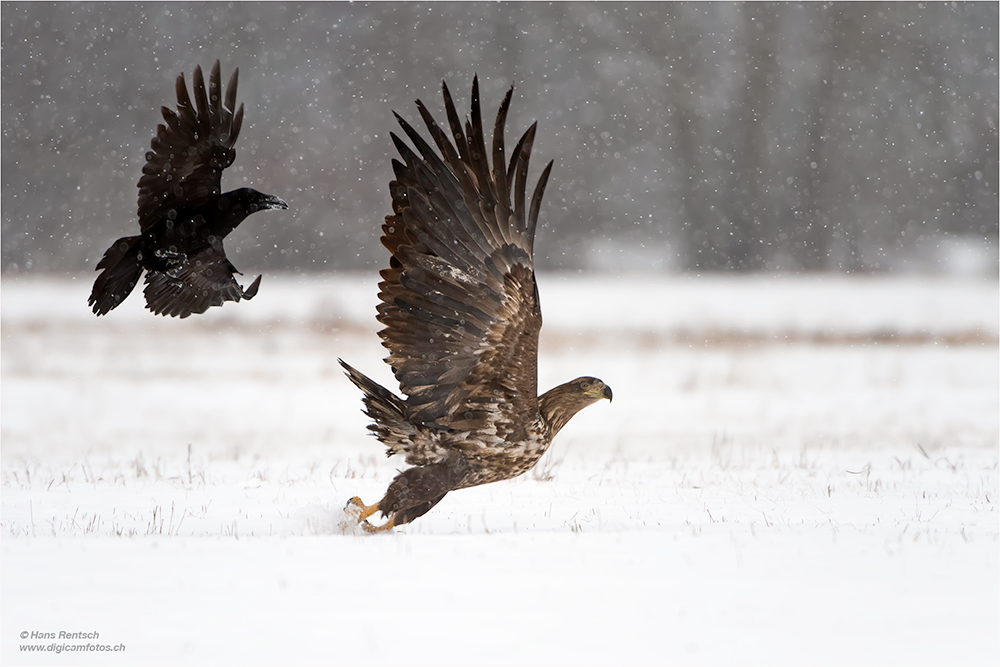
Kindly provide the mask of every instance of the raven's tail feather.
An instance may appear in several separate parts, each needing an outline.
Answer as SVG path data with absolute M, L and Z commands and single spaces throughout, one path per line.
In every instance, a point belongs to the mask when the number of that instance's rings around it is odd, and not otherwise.
M 97 316 L 104 315 L 119 305 L 131 292 L 137 283 L 143 270 L 141 260 L 139 243 L 141 236 L 118 238 L 105 253 L 96 268 L 104 270 L 96 279 L 88 302 Z

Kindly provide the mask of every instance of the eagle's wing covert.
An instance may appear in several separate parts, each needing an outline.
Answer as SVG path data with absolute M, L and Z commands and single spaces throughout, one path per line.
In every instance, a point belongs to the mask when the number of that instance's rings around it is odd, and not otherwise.
M 509 90 L 499 110 L 494 131 L 491 169 L 487 157 L 479 107 L 478 80 L 473 80 L 472 115 L 463 131 L 446 85 L 442 88 L 454 146 L 419 101 L 419 111 L 441 155 L 437 154 L 406 121 L 396 116 L 417 152 L 393 134 L 392 138 L 404 162 L 393 161 L 395 180 L 390 184 L 394 214 L 385 219 L 382 242 L 391 252 L 390 267 L 381 272 L 378 319 L 386 327 L 379 333 L 390 353 L 388 360 L 407 398 L 407 419 L 434 427 L 496 435 L 503 439 L 537 413 L 537 339 L 542 320 L 533 270 L 532 244 L 539 205 L 552 163 L 546 167 L 533 194 L 529 212 L 524 207 L 526 178 L 535 125 L 520 139 L 508 166 L 504 159 L 503 128 L 511 96 Z M 509 199 L 513 186 L 514 204 Z
M 176 79 L 177 112 L 163 106 L 161 110 L 165 123 L 158 125 L 139 181 L 138 214 L 141 230 L 145 231 L 176 207 L 191 206 L 209 195 L 221 193 L 221 172 L 235 160 L 234 146 L 242 124 L 243 106 L 235 109 L 238 78 L 238 68 L 234 71 L 228 83 L 224 101 L 222 95 L 219 60 L 212 67 L 207 93 L 200 65 L 193 72 L 194 105 L 189 96 L 183 73 Z

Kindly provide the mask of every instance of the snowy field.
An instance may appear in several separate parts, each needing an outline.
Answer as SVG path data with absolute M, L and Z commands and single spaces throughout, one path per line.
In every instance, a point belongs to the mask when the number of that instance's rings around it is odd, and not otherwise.
M 181 321 L 150 316 L 137 293 L 108 317 L 96 319 L 85 306 L 93 277 L 4 279 L 0 288 L 2 323 L 2 615 L 0 661 L 6 665 L 254 664 L 601 665 L 737 664 L 1000 665 L 1000 523 L 997 512 L 1000 405 L 997 281 L 865 277 L 633 278 L 539 276 L 544 315 L 539 370 L 542 390 L 582 374 L 596 375 L 613 387 L 615 399 L 586 409 L 563 431 L 535 470 L 516 480 L 453 493 L 426 516 L 389 534 L 370 536 L 341 529 L 343 503 L 354 494 L 375 502 L 399 467 L 366 433 L 359 393 L 337 368 L 338 356 L 393 388 L 375 330 L 375 276 L 264 277 L 258 298 Z M 23 645 L 125 645 L 119 652 L 31 653 Z M 94 639 L 59 640 L 59 632 L 98 632 Z

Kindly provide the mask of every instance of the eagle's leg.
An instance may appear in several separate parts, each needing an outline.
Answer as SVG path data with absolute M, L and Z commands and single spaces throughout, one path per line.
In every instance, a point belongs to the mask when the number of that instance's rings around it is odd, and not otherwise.
M 382 499 L 371 505 L 367 505 L 357 496 L 350 499 L 345 509 L 350 510 L 351 505 L 358 507 L 357 520 L 364 530 L 370 533 L 382 532 L 410 522 L 423 515 L 443 499 L 446 494 L 460 482 L 463 475 L 468 469 L 467 464 L 460 460 L 449 460 L 438 464 L 411 468 L 402 472 L 393 480 Z M 382 526 L 374 526 L 366 520 L 379 511 L 390 519 Z
M 355 496 L 348 500 L 348 505 L 354 505 L 360 509 L 360 513 L 358 515 L 358 522 L 364 521 L 373 514 L 378 511 L 379 507 L 378 503 L 370 505 L 365 505 L 361 499 L 357 496 Z
M 351 511 L 351 504 L 360 510 L 356 513 L 356 518 L 358 522 L 364 530 L 370 533 L 382 532 L 393 528 L 395 524 L 393 518 L 381 526 L 374 526 L 366 520 L 379 510 L 379 503 L 367 505 L 356 495 L 348 501 L 345 511 L 355 516 L 355 512 Z
M 468 467 L 462 460 L 447 460 L 434 465 L 410 468 L 397 475 L 387 490 L 385 496 L 376 504 L 384 516 L 390 516 L 388 527 L 404 525 L 423 515 L 443 499 L 448 492 L 457 486 Z
M 442 499 L 446 493 L 442 493 L 441 495 L 435 498 L 395 513 L 392 518 L 394 525 L 402 525 L 410 522 L 426 513 Z
M 430 501 L 424 502 L 417 505 L 394 513 L 385 524 L 379 526 L 375 526 L 368 522 L 365 518 L 377 510 L 377 504 L 363 508 L 359 522 L 363 529 L 369 533 L 376 533 L 390 530 L 398 525 L 402 525 L 410 522 L 423 515 L 439 502 L 447 494 L 441 494 L 440 496 Z
M 372 534 L 389 530 L 395 527 L 395 515 L 386 522 L 380 526 L 374 526 L 366 520 L 360 522 L 361 527 L 367 532 Z

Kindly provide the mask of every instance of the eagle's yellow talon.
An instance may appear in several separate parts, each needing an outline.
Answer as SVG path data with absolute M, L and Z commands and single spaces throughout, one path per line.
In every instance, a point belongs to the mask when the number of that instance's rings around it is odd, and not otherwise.
M 372 534 L 389 530 L 393 528 L 395 524 L 395 515 L 384 524 L 380 526 L 375 526 L 365 520 L 359 523 L 365 531 Z
M 359 523 L 364 522 L 367 518 L 376 513 L 379 509 L 378 502 L 371 505 L 365 505 L 361 499 L 357 496 L 354 496 L 348 501 L 348 505 L 354 505 L 360 509 L 357 519 Z

